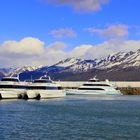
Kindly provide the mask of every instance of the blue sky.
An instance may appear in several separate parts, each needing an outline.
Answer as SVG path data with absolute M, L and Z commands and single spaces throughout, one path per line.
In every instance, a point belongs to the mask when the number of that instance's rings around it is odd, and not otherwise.
M 41 65 L 40 61 L 45 59 L 46 61 L 42 61 L 42 65 L 51 64 L 59 59 L 63 59 L 67 56 L 72 57 L 78 57 L 89 58 L 102 57 L 104 51 L 111 53 L 122 50 L 134 50 L 139 49 L 140 31 L 140 21 L 139 17 L 140 9 L 140 0 L 81 0 L 77 1 L 71 0 L 8 0 L 1 0 L 0 9 L 0 53 L 4 54 L 0 58 L 2 62 L 0 67 L 7 66 L 22 66 L 19 61 L 24 60 L 24 65 Z M 42 52 L 47 52 L 50 57 L 49 59 L 45 57 L 40 58 L 40 55 L 44 56 L 47 54 L 42 54 Z M 100 52 L 98 55 L 94 53 L 99 48 Z M 14 60 L 15 64 L 9 63 L 9 60 Z M 40 50 L 40 54 L 33 51 L 35 50 Z M 122 42 L 120 43 L 116 45 L 116 42 Z M 31 54 L 27 53 L 32 50 Z M 25 44 L 21 44 L 23 40 Z M 131 41 L 131 45 L 129 46 L 126 44 L 130 44 Z M 113 48 L 111 45 L 113 41 Z M 20 48 L 17 46 L 23 46 Z M 105 53 L 106 56 L 109 53 Z M 30 44 L 32 46 L 30 49 Z M 91 54 L 91 49 L 93 53 Z M 23 47 L 26 45 L 26 48 Z M 76 52 L 80 52 L 79 54 Z

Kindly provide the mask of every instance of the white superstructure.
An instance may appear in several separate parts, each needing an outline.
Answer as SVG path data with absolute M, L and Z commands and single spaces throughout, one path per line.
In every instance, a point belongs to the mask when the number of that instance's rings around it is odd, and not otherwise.
M 77 89 L 71 90 L 67 90 L 66 93 L 68 95 L 84 95 L 82 94 L 89 95 L 119 95 L 123 94 L 118 90 L 117 91 L 117 87 L 110 83 L 109 80 L 104 81 L 100 81 L 94 77 L 95 78 L 90 79 L 89 81 L 85 83 Z

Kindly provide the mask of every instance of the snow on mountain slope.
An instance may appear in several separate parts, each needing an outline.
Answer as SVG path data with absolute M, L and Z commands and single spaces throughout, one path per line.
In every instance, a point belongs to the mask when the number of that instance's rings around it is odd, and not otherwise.
M 0 73 L 3 73 L 1 74 L 6 75 L 14 71 L 16 69 L 12 68 L 0 68 Z
M 104 69 L 116 67 L 122 68 L 133 67 L 139 67 L 140 65 L 140 50 L 135 51 L 137 52 L 133 52 L 131 51 L 127 53 L 125 52 L 118 52 L 110 55 L 104 58 L 91 60 L 86 60 L 78 58 L 69 58 L 61 61 L 54 65 L 55 66 L 64 67 L 64 71 L 69 71 L 80 72 L 89 70 L 94 68 L 99 69 Z
M 77 72 L 86 71 L 93 68 L 94 67 L 96 63 L 95 60 L 86 60 L 78 58 L 69 58 L 67 59 L 66 59 L 57 63 L 56 65 L 55 63 L 55 66 L 64 67 L 64 69 L 62 70 L 67 71 L 72 71 Z
M 117 65 L 121 64 L 123 60 L 125 55 L 127 54 L 123 52 L 118 52 L 120 53 L 113 54 L 108 56 L 104 58 L 101 58 L 99 62 L 99 59 L 97 64 L 96 64 L 95 68 L 101 69 L 110 68 L 116 65 Z
M 77 58 L 67 58 L 67 59 L 60 61 L 59 62 L 55 64 L 55 66 L 66 67 L 72 66 L 73 65 L 81 61 L 83 59 Z
M 131 66 L 136 67 L 140 66 L 140 50 L 138 50 L 138 51 L 133 53 L 133 54 L 128 56 L 125 61 L 126 65 L 124 65 L 124 69 L 126 67 L 130 67 Z
M 16 69 L 9 74 L 10 75 L 17 75 L 26 71 L 30 71 L 28 72 L 33 71 L 38 69 L 42 66 L 37 67 L 35 66 L 24 66 L 20 68 L 18 68 Z
M 102 69 L 111 68 L 115 66 L 121 67 L 123 68 L 132 67 L 136 67 L 140 66 L 140 50 L 139 50 L 135 52 L 133 52 L 131 51 L 127 53 L 123 52 L 115 53 L 117 54 L 110 55 L 104 59 L 96 65 L 96 68 Z

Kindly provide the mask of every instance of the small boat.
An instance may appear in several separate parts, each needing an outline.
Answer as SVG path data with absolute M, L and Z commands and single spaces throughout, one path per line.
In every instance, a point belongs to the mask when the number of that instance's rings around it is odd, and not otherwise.
M 66 95 L 64 91 L 60 85 L 55 83 L 56 82 L 52 81 L 50 77 L 46 75 L 41 77 L 40 78 L 35 80 L 30 84 L 28 85 L 26 89 L 27 89 L 27 95 L 29 99 L 35 99 L 33 98 L 40 99 L 53 98 L 64 97 Z
M 89 79 L 89 81 L 85 83 L 77 89 L 66 90 L 66 94 L 69 95 L 120 95 L 122 94 L 118 89 L 116 86 L 109 82 L 109 80 L 103 81 L 99 81 L 99 79 L 96 79 L 96 77 Z

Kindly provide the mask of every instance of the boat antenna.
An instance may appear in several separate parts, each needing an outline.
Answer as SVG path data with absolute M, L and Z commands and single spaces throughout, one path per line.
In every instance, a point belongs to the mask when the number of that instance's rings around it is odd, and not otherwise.
M 95 80 L 97 80 L 97 75 L 96 75 L 92 78 Z
M 109 82 L 109 80 L 107 79 L 104 81 Z

